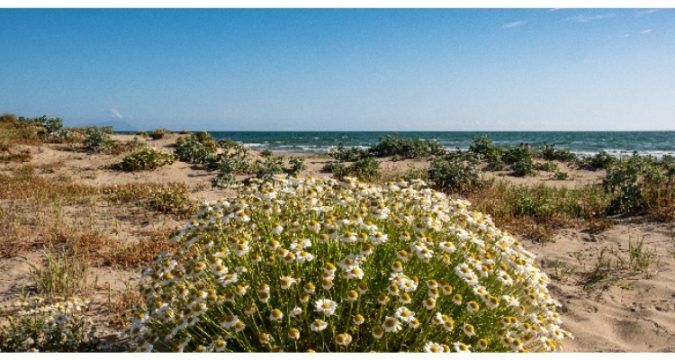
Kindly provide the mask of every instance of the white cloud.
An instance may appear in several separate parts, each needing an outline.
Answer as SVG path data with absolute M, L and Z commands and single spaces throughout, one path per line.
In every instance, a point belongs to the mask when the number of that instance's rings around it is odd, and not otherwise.
M 647 34 L 652 32 L 654 30 L 652 29 L 646 29 L 642 30 L 638 33 L 643 34 Z
M 564 21 L 568 21 L 578 23 L 586 23 L 594 21 L 606 19 L 615 17 L 617 15 L 613 13 L 606 13 L 608 14 L 590 15 L 578 15 L 571 17 L 565 18 Z
M 552 9 L 548 9 L 547 12 L 555 12 L 561 10 L 561 8 L 550 8 Z
M 110 108 L 108 112 L 111 117 L 115 119 L 122 119 L 126 117 L 121 113 L 121 112 L 114 108 Z
M 503 24 L 501 28 L 504 29 L 508 29 L 517 27 L 525 25 L 528 22 L 526 21 L 513 21 L 515 22 L 511 22 Z

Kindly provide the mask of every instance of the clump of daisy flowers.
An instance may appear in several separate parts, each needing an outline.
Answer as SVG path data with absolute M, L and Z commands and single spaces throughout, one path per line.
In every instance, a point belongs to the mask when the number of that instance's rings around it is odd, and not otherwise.
M 47 301 L 39 297 L 30 297 L 5 308 L 0 319 L 0 352 L 59 352 L 94 351 L 98 350 L 99 340 L 94 336 L 96 329 L 91 317 L 86 314 L 88 303 L 76 298 L 70 299 L 57 298 L 52 301 Z
M 571 334 L 562 329 L 556 302 L 547 291 L 548 277 L 535 265 L 535 257 L 511 235 L 495 227 L 489 216 L 470 210 L 470 204 L 425 187 L 422 181 L 388 183 L 382 186 L 361 183 L 354 179 L 287 178 L 279 175 L 271 181 L 250 183 L 233 199 L 207 204 L 191 222 L 176 232 L 172 240 L 179 247 L 174 255 L 161 254 L 145 272 L 140 288 L 146 305 L 135 307 L 129 334 L 136 351 L 406 351 L 453 352 L 556 351 Z

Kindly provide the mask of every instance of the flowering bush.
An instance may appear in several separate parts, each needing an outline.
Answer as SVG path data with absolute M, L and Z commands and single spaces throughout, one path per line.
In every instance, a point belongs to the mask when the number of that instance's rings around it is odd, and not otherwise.
M 96 349 L 97 341 L 93 336 L 95 329 L 91 320 L 84 315 L 85 303 L 77 299 L 47 304 L 40 298 L 36 297 L 16 304 L 19 309 L 6 318 L 6 323 L 0 325 L 0 350 L 5 351 L 27 352 L 40 351 L 60 352 L 91 351 Z
M 383 187 L 361 183 L 354 179 L 300 179 L 275 176 L 272 182 L 251 182 L 234 200 L 207 204 L 189 225 L 177 231 L 172 240 L 179 247 L 175 255 L 161 254 L 145 272 L 140 288 L 146 307 L 136 306 L 129 331 L 134 350 L 189 351 L 557 351 L 570 333 L 562 329 L 556 301 L 547 292 L 548 277 L 535 266 L 534 256 L 523 248 L 519 241 L 495 227 L 490 217 L 469 209 L 469 203 L 426 188 L 421 181 L 389 183 Z

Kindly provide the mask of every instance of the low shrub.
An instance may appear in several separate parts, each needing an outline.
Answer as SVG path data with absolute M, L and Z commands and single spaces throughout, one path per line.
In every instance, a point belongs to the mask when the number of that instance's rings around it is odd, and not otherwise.
M 548 172 L 554 172 L 558 170 L 558 165 L 552 162 L 546 161 L 548 162 L 539 163 L 535 163 L 534 165 L 534 169 L 536 170 Z
M 341 177 L 347 176 L 347 168 L 343 163 L 339 162 L 328 162 L 322 167 L 321 171 L 325 173 L 330 173 L 334 175 L 338 178 L 343 178 Z
M 166 134 L 170 133 L 169 130 L 168 130 L 164 128 L 159 128 L 152 131 L 148 134 L 151 139 L 154 140 L 158 140 L 163 138 Z
M 514 175 L 520 177 L 534 175 L 536 172 L 534 166 L 534 154 L 530 147 L 525 145 L 523 145 L 513 148 L 507 149 L 503 156 L 503 160 L 507 163 L 510 164 Z
M 342 182 L 331 179 L 287 179 L 277 176 L 273 182 L 251 184 L 230 201 L 210 203 L 171 240 L 178 248 L 175 254 L 160 255 L 143 273 L 140 289 L 145 304 L 136 305 L 128 334 L 134 351 L 330 351 L 365 352 L 403 351 L 456 352 L 557 351 L 571 334 L 561 328 L 560 315 L 555 311 L 558 304 L 546 289 L 550 279 L 539 269 L 536 259 L 515 238 L 495 227 L 489 216 L 471 211 L 469 202 L 449 198 L 439 192 L 419 188 L 420 182 L 392 184 L 382 187 L 360 183 L 351 177 Z
M 607 174 L 603 180 L 603 186 L 606 192 L 612 196 L 612 200 L 607 209 L 609 215 L 630 213 L 643 210 L 647 210 L 662 215 L 667 215 L 663 219 L 672 219 L 673 215 L 668 216 L 668 212 L 675 212 L 675 172 L 669 170 L 667 163 L 657 163 L 651 158 L 635 154 L 627 160 L 613 162 L 607 170 Z
M 412 159 L 435 155 L 441 155 L 445 154 L 445 150 L 441 144 L 434 140 L 416 139 L 407 139 L 392 135 L 387 135 L 380 139 L 378 143 L 369 149 L 368 153 L 377 157 L 394 156 L 404 159 Z
M 289 166 L 286 170 L 286 172 L 290 175 L 296 176 L 300 174 L 300 172 L 306 169 L 306 166 L 303 159 L 299 157 L 292 156 L 288 158 Z
M 114 143 L 110 136 L 112 133 L 112 127 L 91 127 L 86 130 L 86 136 L 84 140 L 84 148 L 87 152 L 94 153 L 101 153 L 107 151 Z
M 162 213 L 174 215 L 182 217 L 189 217 L 195 214 L 198 206 L 196 201 L 192 200 L 185 184 L 170 184 L 153 193 L 144 203 L 148 209 Z
M 329 156 L 340 162 L 352 162 L 360 160 L 363 158 L 368 157 L 368 150 L 362 148 L 356 147 L 344 147 L 341 143 L 338 146 L 329 150 Z
M 603 150 L 591 157 L 585 160 L 586 166 L 594 170 L 601 169 L 607 169 L 618 160 Z
M 196 135 L 190 135 L 192 136 L 178 138 L 174 150 L 175 157 L 180 161 L 186 162 L 192 164 L 205 164 L 213 161 L 213 157 L 215 156 L 215 143 L 209 145 L 213 145 L 213 149 L 200 141 Z
M 545 144 L 540 152 L 541 157 L 546 160 L 551 161 L 560 161 L 567 162 L 576 160 L 576 155 L 566 149 L 557 149 L 554 145 L 550 144 Z
M 145 147 L 145 148 L 125 156 L 120 163 L 113 166 L 116 170 L 127 171 L 153 170 L 165 165 L 172 164 L 174 160 L 172 154 L 149 147 Z
M 481 187 L 483 183 L 479 176 L 477 168 L 477 159 L 472 159 L 466 160 L 460 155 L 450 159 L 446 158 L 439 158 L 432 161 L 428 170 L 428 177 L 435 189 L 446 191 L 462 193 L 470 192 Z
M 565 172 L 557 170 L 554 174 L 553 178 L 556 180 L 565 180 L 569 177 L 567 172 Z
M 341 179 L 348 176 L 355 177 L 363 181 L 374 181 L 378 179 L 380 175 L 379 170 L 379 163 L 372 157 L 366 157 L 354 162 L 348 166 L 340 162 L 330 162 L 324 165 L 320 171 L 333 174 L 336 178 Z

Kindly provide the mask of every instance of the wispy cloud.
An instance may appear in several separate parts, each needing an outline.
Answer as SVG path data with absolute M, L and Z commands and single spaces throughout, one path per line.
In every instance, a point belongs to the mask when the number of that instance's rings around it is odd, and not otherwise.
M 548 9 L 547 12 L 555 12 L 561 10 L 561 8 L 550 8 L 552 9 Z
M 617 15 L 613 13 L 606 13 L 608 14 L 588 15 L 583 15 L 583 14 L 570 17 L 563 19 L 563 21 L 566 21 L 578 23 L 586 23 L 615 17 Z
M 639 16 L 637 17 L 649 15 L 659 11 L 661 9 L 648 9 L 646 10 L 641 10 L 637 12 L 636 12 L 635 16 Z
M 642 30 L 638 33 L 643 34 L 647 34 L 652 32 L 654 30 L 652 29 L 646 29 Z
M 501 28 L 504 29 L 508 29 L 522 26 L 526 24 L 528 22 L 526 21 L 513 21 L 515 22 L 511 22 L 503 24 Z
M 108 113 L 112 118 L 117 119 L 122 119 L 126 117 L 118 110 L 114 108 L 110 108 L 108 112 Z

